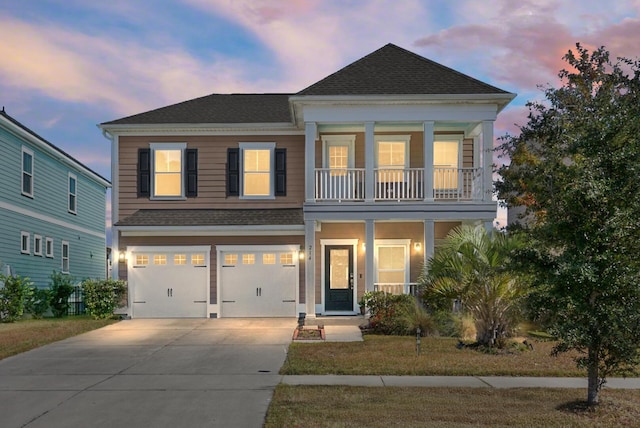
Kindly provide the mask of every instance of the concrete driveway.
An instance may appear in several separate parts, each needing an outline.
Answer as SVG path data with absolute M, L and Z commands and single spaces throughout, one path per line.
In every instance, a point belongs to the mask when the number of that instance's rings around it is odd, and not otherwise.
M 261 427 L 274 389 L 282 377 L 277 374 L 285 359 L 288 346 L 297 320 L 291 319 L 184 319 L 128 320 L 0 361 L 0 426 L 5 427 L 206 427 Z

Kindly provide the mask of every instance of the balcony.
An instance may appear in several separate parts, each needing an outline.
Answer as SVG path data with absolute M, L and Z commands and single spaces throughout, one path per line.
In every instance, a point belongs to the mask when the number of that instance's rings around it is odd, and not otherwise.
M 417 297 L 419 284 L 415 283 L 374 283 L 374 291 L 380 291 L 396 295 L 407 294 Z
M 362 168 L 355 168 L 335 169 L 324 168 L 315 170 L 315 202 L 364 202 L 366 198 L 366 171 Z M 388 202 L 425 201 L 424 168 L 410 168 L 408 169 L 375 169 L 373 176 L 373 199 L 378 202 Z M 467 168 L 433 167 L 433 188 L 431 192 L 431 198 L 435 201 L 478 201 L 483 199 L 483 168 Z

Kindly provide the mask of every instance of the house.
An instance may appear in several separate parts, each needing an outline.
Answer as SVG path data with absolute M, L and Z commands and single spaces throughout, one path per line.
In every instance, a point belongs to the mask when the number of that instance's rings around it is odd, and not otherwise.
M 492 199 L 492 163 L 493 125 L 497 115 L 516 95 L 484 83 L 394 45 L 389 44 L 297 93 L 214 94 L 100 124 L 112 144 L 113 209 L 114 275 L 129 281 L 129 314 L 133 317 L 285 317 L 356 313 L 360 296 L 367 290 L 377 289 L 397 293 L 409 292 L 426 259 L 451 228 L 462 223 L 492 225 L 497 205 Z
M 50 277 L 53 271 L 65 273 L 80 281 L 85 278 L 104 278 L 106 274 L 106 221 L 106 189 L 110 187 L 110 182 L 43 138 L 9 115 L 3 107 L 0 113 L 0 261 L 3 266 L 3 274 L 8 272 L 29 278 L 37 287 L 46 288 L 50 286 Z

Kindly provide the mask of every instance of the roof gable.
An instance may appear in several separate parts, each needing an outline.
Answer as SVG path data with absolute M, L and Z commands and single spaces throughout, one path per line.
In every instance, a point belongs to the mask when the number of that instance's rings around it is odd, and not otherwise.
M 387 45 L 360 59 L 301 91 L 295 95 L 301 96 L 356 95 L 375 95 L 468 94 L 507 94 L 508 92 L 485 83 L 392 44 Z

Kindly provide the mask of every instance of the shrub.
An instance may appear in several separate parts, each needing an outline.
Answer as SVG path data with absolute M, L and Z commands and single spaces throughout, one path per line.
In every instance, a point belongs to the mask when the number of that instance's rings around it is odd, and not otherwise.
M 53 271 L 50 277 L 51 279 L 51 286 L 50 303 L 53 315 L 59 318 L 68 314 L 69 306 L 68 300 L 74 289 L 74 278 L 70 275 L 59 272 Z
M 447 337 L 457 337 L 463 340 L 472 340 L 475 338 L 476 332 L 474 321 L 472 317 L 466 314 L 449 310 L 443 310 L 434 312 L 433 316 L 435 327 L 439 335 Z
M 30 295 L 26 302 L 25 311 L 31 314 L 33 318 L 38 319 L 43 318 L 45 312 L 49 309 L 50 305 L 50 297 L 51 293 L 49 289 L 45 289 L 34 287 L 32 287 Z
M 368 306 L 370 310 L 369 328 L 375 333 L 390 335 L 404 335 L 412 333 L 408 318 L 412 311 L 415 311 L 415 299 L 410 295 L 397 295 L 379 291 L 381 292 L 372 292 L 369 297 Z
M 82 284 L 82 290 L 86 311 L 91 316 L 95 319 L 102 319 L 111 317 L 114 311 L 119 305 L 126 290 L 126 286 L 124 281 L 107 279 L 108 280 L 95 280 L 87 279 Z
M 408 333 L 417 334 L 417 329 L 420 328 L 420 335 L 425 336 L 432 334 L 435 329 L 435 323 L 432 317 L 423 306 L 416 301 L 414 301 L 413 308 L 408 311 L 404 317 L 404 321 L 408 328 Z
M 29 279 L 18 276 L 7 276 L 0 274 L 0 321 L 5 322 L 14 322 L 24 314 L 25 302 L 30 296 L 32 284 Z

